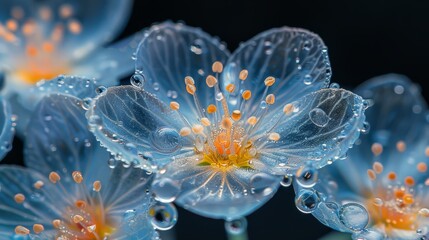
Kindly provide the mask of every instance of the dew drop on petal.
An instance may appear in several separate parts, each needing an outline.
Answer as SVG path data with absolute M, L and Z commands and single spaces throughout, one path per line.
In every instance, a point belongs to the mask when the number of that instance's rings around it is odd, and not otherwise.
M 322 109 L 318 108 L 313 108 L 309 113 L 309 117 L 310 119 L 316 126 L 321 127 L 325 127 L 328 123 L 330 119 L 328 115 Z
M 291 185 L 293 181 L 293 176 L 287 175 L 285 175 L 280 183 L 282 185 L 280 186 L 287 187 L 291 186 Z
M 149 216 L 153 227 L 159 230 L 168 230 L 172 228 L 173 228 L 177 221 L 177 211 L 175 207 L 170 203 L 167 204 L 163 203 L 156 203 L 150 208 L 149 212 Z
M 314 79 L 312 78 L 310 74 L 306 74 L 304 77 L 304 84 L 307 85 L 311 85 L 313 83 Z
M 166 203 L 173 202 L 176 198 L 179 193 L 180 189 L 180 185 L 175 181 L 169 178 L 160 178 L 162 179 L 157 180 L 152 183 L 152 190 L 155 195 L 155 199 L 161 202 Z
M 369 220 L 369 216 L 367 211 L 362 205 L 355 203 L 347 203 L 341 207 L 338 214 L 339 214 L 339 218 L 342 223 L 348 228 L 354 231 L 360 231 L 364 229 L 367 225 Z
M 338 89 L 340 88 L 340 85 L 337 83 L 331 83 L 329 86 L 329 88 Z
M 301 212 L 306 213 L 310 213 L 314 211 L 317 207 L 320 202 L 320 198 L 316 191 L 304 189 L 299 192 L 299 193 L 295 198 L 295 202 L 296 206 Z
M 260 172 L 262 173 L 257 173 L 251 177 L 250 182 L 251 189 L 251 193 L 258 197 L 258 196 L 263 197 L 267 196 L 273 193 L 275 191 L 272 187 L 276 179 L 270 175 Z
M 299 185 L 305 188 L 309 188 L 313 187 L 316 183 L 318 178 L 318 171 L 310 165 L 305 165 L 298 170 L 296 174 L 296 180 Z
M 365 123 L 364 121 L 361 130 L 360 128 L 361 133 L 365 133 L 364 134 L 369 132 L 370 128 L 370 124 L 369 123 L 365 121 Z
M 367 229 L 360 232 L 353 234 L 353 239 L 366 240 L 383 240 L 385 239 L 382 233 L 379 232 L 375 230 L 369 229 Z
M 140 88 L 144 86 L 145 81 L 145 77 L 141 74 L 137 74 L 137 73 L 132 76 L 131 75 L 130 81 L 131 85 L 135 86 L 136 87 L 140 87 Z
M 191 45 L 190 50 L 194 53 L 198 55 L 201 55 L 203 52 L 204 44 L 203 40 L 199 39 L 196 39 Z
M 100 86 L 96 88 L 95 91 L 97 95 L 101 94 L 107 90 L 107 88 L 103 86 Z
M 88 98 L 84 98 L 82 101 L 82 108 L 85 110 L 89 110 L 92 100 L 92 98 L 86 97 Z
M 177 151 L 181 146 L 181 138 L 179 133 L 174 129 L 166 127 L 163 127 L 159 128 L 150 135 L 150 141 L 153 147 L 160 152 L 165 153 L 171 153 Z
M 234 235 L 238 235 L 243 233 L 247 231 L 247 222 L 246 218 L 242 217 L 242 218 L 234 220 L 229 221 L 225 221 L 225 229 L 228 234 Z
M 113 158 L 111 158 L 108 160 L 108 164 L 109 168 L 114 169 L 115 168 L 117 164 L 117 160 Z

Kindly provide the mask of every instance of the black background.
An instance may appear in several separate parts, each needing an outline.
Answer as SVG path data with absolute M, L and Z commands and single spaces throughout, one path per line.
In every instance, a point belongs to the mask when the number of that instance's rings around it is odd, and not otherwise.
M 218 0 L 214 1 L 176 0 L 150 1 L 136 0 L 130 21 L 122 34 L 118 39 L 123 38 L 154 23 L 166 20 L 183 21 L 188 25 L 200 27 L 212 35 L 217 36 L 227 43 L 228 48 L 233 51 L 241 41 L 245 41 L 262 31 L 275 27 L 286 26 L 305 28 L 320 35 L 328 47 L 333 73 L 332 82 L 336 82 L 345 88 L 352 89 L 362 82 L 374 76 L 392 72 L 404 74 L 421 85 L 426 100 L 429 96 L 427 78 L 429 66 L 427 59 L 429 54 L 429 1 L 400 1 L 396 0 L 372 1 L 349 1 L 345 0 L 327 1 L 285 1 L 263 0 L 235 1 Z M 280 239 L 317 239 L 331 231 L 310 216 L 301 213 L 294 207 L 294 194 L 292 188 L 281 188 L 272 200 L 248 217 L 250 239 L 255 240 Z M 180 209 L 178 223 L 175 229 L 179 240 L 206 239 L 226 239 L 222 221 L 203 218 Z M 5 159 L 5 163 L 19 162 L 22 158 L 22 143 L 15 139 L 14 149 Z

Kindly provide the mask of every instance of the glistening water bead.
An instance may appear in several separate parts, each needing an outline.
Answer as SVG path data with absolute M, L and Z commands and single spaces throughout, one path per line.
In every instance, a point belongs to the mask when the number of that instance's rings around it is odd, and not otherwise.
M 173 228 L 177 221 L 177 211 L 175 207 L 171 204 L 159 203 L 157 203 L 151 207 L 149 211 L 149 214 L 153 227 L 159 230 L 168 230 L 172 228 Z
M 339 214 L 339 218 L 342 223 L 348 228 L 354 231 L 359 231 L 364 229 L 367 225 L 369 221 L 369 215 L 367 211 L 362 205 L 355 203 L 347 203 L 341 207 L 338 214 Z
M 179 193 L 180 189 L 180 187 L 179 183 L 169 178 L 162 178 L 153 182 L 152 186 L 152 190 L 155 195 L 156 200 L 165 203 L 173 202 L 176 198 Z
M 163 127 L 158 129 L 150 135 L 150 141 L 153 147 L 157 150 L 162 153 L 171 153 L 176 151 L 181 148 L 181 137 L 178 132 L 174 129 L 166 127 Z
M 298 209 L 299 210 L 304 213 L 310 213 L 314 211 L 316 209 L 320 202 L 320 198 L 318 194 L 318 193 L 313 190 L 302 189 L 298 194 L 295 199 L 295 203 Z

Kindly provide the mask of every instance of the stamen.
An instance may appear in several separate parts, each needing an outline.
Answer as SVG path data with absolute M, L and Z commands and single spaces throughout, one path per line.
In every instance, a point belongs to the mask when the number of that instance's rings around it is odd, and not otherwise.
M 74 215 L 72 219 L 73 219 L 73 222 L 77 224 L 78 223 L 82 222 L 84 219 L 81 215 L 75 214 L 77 215 Z
M 235 110 L 233 111 L 231 116 L 234 121 L 239 121 L 241 117 L 241 113 L 240 110 Z
M 374 162 L 373 165 L 373 170 L 378 174 L 382 173 L 383 169 L 383 165 L 379 162 Z
M 273 85 L 275 82 L 275 78 L 271 76 L 270 76 L 268 77 L 264 80 L 264 82 L 265 86 L 269 87 Z
M 396 180 L 396 173 L 394 172 L 389 172 L 387 176 L 389 180 L 393 181 Z
M 235 85 L 233 84 L 229 84 L 226 86 L 226 90 L 231 93 L 234 92 L 235 89 Z
M 37 234 L 38 234 L 44 231 L 44 226 L 41 224 L 34 224 L 33 227 L 33 231 Z
M 210 114 L 215 113 L 217 109 L 215 105 L 214 104 L 210 104 L 207 108 L 207 112 Z
M 186 89 L 189 94 L 194 95 L 196 90 L 196 87 L 194 85 L 188 84 L 186 85 Z
M 72 6 L 68 5 L 69 4 L 65 4 L 60 7 L 60 16 L 63 18 L 67 18 L 71 17 L 73 13 L 73 9 Z
M 208 75 L 206 79 L 206 83 L 208 87 L 212 88 L 213 87 L 217 84 L 218 81 L 217 80 L 214 76 L 210 75 Z
M 170 108 L 175 111 L 179 110 L 180 106 L 181 105 L 177 102 L 174 101 L 170 102 Z
M 244 69 L 240 71 L 239 75 L 239 79 L 243 81 L 247 79 L 248 73 L 249 72 L 245 69 Z
M 86 202 L 82 200 L 78 200 L 75 202 L 75 206 L 79 208 L 85 208 L 87 204 L 86 203 Z
M 400 152 L 404 152 L 406 149 L 406 145 L 404 141 L 398 141 L 396 145 L 397 150 Z
M 196 134 L 201 134 L 203 132 L 204 128 L 203 126 L 199 124 L 196 124 L 192 126 L 192 132 Z
M 6 27 L 11 31 L 16 31 L 18 28 L 18 24 L 16 20 L 11 19 L 6 22 Z
M 25 196 L 23 194 L 19 193 L 15 195 L 14 198 L 15 202 L 19 204 L 23 203 L 25 200 Z
M 16 19 L 22 19 L 24 16 L 24 12 L 22 8 L 20 7 L 13 7 L 11 13 L 12 17 Z
M 226 129 L 230 129 L 232 127 L 232 123 L 230 119 L 226 117 L 225 116 L 222 120 L 221 124 L 222 128 Z
M 275 96 L 274 94 L 270 94 L 268 95 L 267 95 L 266 99 L 266 103 L 270 105 L 274 104 L 275 102 Z
M 18 235 L 28 235 L 30 232 L 30 230 L 22 226 L 17 226 L 15 229 L 15 233 Z
M 414 203 L 414 199 L 412 194 L 405 194 L 403 197 L 403 201 L 404 203 L 409 205 L 410 204 Z
M 187 136 L 191 133 L 191 129 L 189 127 L 185 127 L 181 129 L 179 133 L 181 136 Z
M 417 164 L 417 170 L 422 173 L 426 172 L 427 170 L 427 164 L 423 162 L 421 162 Z
M 55 49 L 53 44 L 48 42 L 44 42 L 46 43 L 43 43 L 42 48 L 45 52 L 50 53 L 52 53 Z
M 27 37 L 35 32 L 36 26 L 34 22 L 30 20 L 31 21 L 29 21 L 25 23 L 24 24 L 22 28 L 22 32 L 26 37 L 27 35 Z
M 40 189 L 44 186 L 44 182 L 39 180 L 40 181 L 36 181 L 33 186 L 35 187 L 33 188 Z
M 270 140 L 274 141 L 278 141 L 280 138 L 280 134 L 273 132 L 274 133 L 270 133 L 268 137 Z
M 76 171 L 75 170 L 72 174 L 72 177 L 75 182 L 79 184 L 83 181 L 83 177 L 81 173 L 82 172 Z
M 410 176 L 409 176 L 405 178 L 404 183 L 409 186 L 413 186 L 415 183 L 414 178 Z
M 49 175 L 49 179 L 52 183 L 56 184 L 59 180 L 60 181 L 61 178 L 59 174 L 55 172 L 51 172 Z
M 376 156 L 380 155 L 383 151 L 383 146 L 379 143 L 374 143 L 373 145 L 372 143 L 371 149 L 372 153 Z
M 294 110 L 294 105 L 289 103 L 290 104 L 286 104 L 283 109 L 283 112 L 287 115 L 291 114 Z
M 245 100 L 249 100 L 251 98 L 251 94 L 252 95 L 250 90 L 245 90 L 242 94 L 243 99 Z
M 184 80 L 186 85 L 190 84 L 191 85 L 195 85 L 195 83 L 194 79 L 190 76 L 186 76 Z
M 39 15 L 42 20 L 49 21 L 51 19 L 52 15 L 51 9 L 47 7 L 41 7 L 39 10 Z
M 61 224 L 61 220 L 57 219 L 56 219 L 52 221 L 52 225 L 55 226 L 53 227 L 57 229 L 60 228 Z
M 37 47 L 36 49 L 34 46 L 28 45 L 26 49 L 26 51 L 27 55 L 31 57 L 35 57 L 38 53 Z
M 70 32 L 74 34 L 79 34 L 82 30 L 81 24 L 76 20 L 71 20 L 69 23 L 68 27 Z
M 205 126 L 210 126 L 211 124 L 210 120 L 207 118 L 202 118 L 200 122 Z
M 213 63 L 212 67 L 212 71 L 216 73 L 221 73 L 223 70 L 223 66 L 221 62 L 217 61 Z
M 254 116 L 252 116 L 247 119 L 247 123 L 251 125 L 255 125 L 257 122 L 257 118 Z
M 99 181 L 95 181 L 93 184 L 93 189 L 95 192 L 99 192 L 101 189 L 101 182 Z
M 367 170 L 367 174 L 370 180 L 373 181 L 376 179 L 376 173 L 373 171 L 375 170 L 369 169 Z

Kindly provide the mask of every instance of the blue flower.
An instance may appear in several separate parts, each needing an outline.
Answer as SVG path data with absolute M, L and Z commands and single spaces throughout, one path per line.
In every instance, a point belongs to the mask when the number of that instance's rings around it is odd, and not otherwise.
M 131 0 L 116 1 L 105 1 L 101 0 L 89 1 L 39 1 L 35 2 L 25 1 L 2 0 L 0 14 L 0 71 L 5 77 L 2 93 L 10 100 L 13 107 L 13 112 L 19 116 L 18 121 L 28 119 L 32 103 L 40 98 L 28 91 L 35 83 L 41 80 L 50 80 L 61 74 L 86 76 L 92 78 L 102 79 L 102 85 L 114 84 L 126 73 L 131 73 L 133 69 L 131 56 L 133 49 L 138 42 L 134 42 L 135 35 L 105 48 L 104 46 L 116 36 L 127 22 L 132 2 Z M 22 123 L 17 126 L 20 133 L 24 129 L 26 124 Z
M 371 128 L 369 134 L 363 136 L 357 141 L 358 146 L 349 151 L 347 160 L 337 162 L 319 172 L 319 182 L 312 188 L 305 188 L 296 183 L 297 200 L 298 208 L 303 209 L 311 205 L 311 211 L 316 218 L 324 224 L 336 230 L 353 233 L 353 239 L 423 239 L 428 233 L 429 206 L 427 201 L 428 187 L 429 183 L 427 169 L 429 151 L 427 113 L 427 106 L 419 91 L 419 87 L 403 76 L 399 75 L 389 74 L 369 80 L 356 89 L 357 93 L 370 100 L 371 106 L 366 112 L 366 116 Z
M 169 202 L 176 200 L 177 204 L 198 214 L 213 218 L 233 219 L 249 214 L 262 205 L 274 195 L 284 175 L 293 174 L 302 166 L 311 163 L 313 168 L 319 168 L 344 154 L 358 136 L 364 120 L 362 99 L 348 91 L 336 88 L 327 88 L 331 72 L 326 47 L 318 36 L 305 30 L 285 27 L 266 31 L 246 42 L 231 56 L 224 45 L 199 29 L 180 24 L 166 22 L 152 27 L 144 36 L 136 52 L 136 73 L 131 80 L 133 86 L 110 87 L 95 99 L 87 115 L 93 132 L 106 148 L 124 161 L 138 164 L 141 168 L 156 171 L 156 179 L 152 185 L 158 201 Z
M 149 216 L 160 213 L 170 206 L 166 205 L 160 212 L 161 206 L 154 203 L 148 190 L 153 177 L 146 172 L 128 165 L 117 164 L 107 151 L 99 146 L 92 133 L 88 131 L 83 101 L 75 96 L 56 93 L 45 97 L 40 101 L 33 114 L 26 133 L 25 150 L 25 163 L 29 168 L 7 165 L 0 166 L 0 220 L 1 224 L 0 235 L 2 239 L 10 239 L 19 235 L 27 236 L 31 239 L 104 239 L 108 237 L 114 239 L 159 239 L 153 225 L 154 219 Z M 176 219 L 174 209 L 169 217 Z M 64 79 L 68 81 L 79 82 L 79 79 Z

